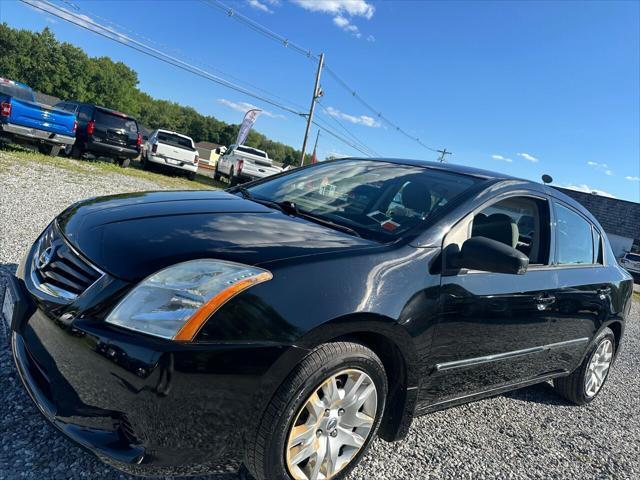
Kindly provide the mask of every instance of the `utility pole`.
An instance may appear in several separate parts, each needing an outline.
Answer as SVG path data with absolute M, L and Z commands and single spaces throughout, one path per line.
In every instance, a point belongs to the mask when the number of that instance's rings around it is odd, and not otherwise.
M 306 148 L 311 125 L 312 123 L 315 106 L 317 100 L 322 94 L 320 87 L 320 82 L 321 72 L 323 67 L 324 61 L 324 55 L 322 52 L 320 55 L 318 67 L 315 80 L 313 94 L 309 113 L 307 118 L 307 122 L 302 148 L 301 160 L 300 165 L 304 166 Z
M 438 160 L 441 163 L 443 163 L 445 159 L 445 155 L 450 155 L 453 153 L 449 151 L 448 152 L 446 148 L 442 149 L 444 150 L 437 150 L 437 152 L 441 154 Z

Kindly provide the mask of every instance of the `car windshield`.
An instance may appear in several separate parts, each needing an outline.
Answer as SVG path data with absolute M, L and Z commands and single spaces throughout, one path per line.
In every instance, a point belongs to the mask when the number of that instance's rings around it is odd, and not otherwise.
M 179 135 L 166 132 L 159 131 L 157 135 L 158 142 L 165 144 L 193 151 L 195 150 L 193 146 L 192 142 L 190 138 Z
M 285 204 L 294 204 L 297 211 L 325 221 L 348 227 L 361 236 L 381 241 L 391 241 L 428 220 L 434 218 L 434 214 L 459 195 L 480 180 L 473 177 L 422 167 L 367 160 L 339 160 L 316 164 L 313 168 L 302 169 L 248 188 L 248 192 L 254 199 Z
M 97 109 L 95 115 L 95 122 L 105 129 L 123 129 L 131 136 L 136 136 L 138 133 L 138 129 L 136 121 L 132 119 L 119 115 Z
M 17 85 L 12 84 L 0 83 L 0 94 L 6 95 L 15 98 L 19 100 L 30 102 L 35 102 L 35 98 L 33 92 L 28 89 L 22 87 Z

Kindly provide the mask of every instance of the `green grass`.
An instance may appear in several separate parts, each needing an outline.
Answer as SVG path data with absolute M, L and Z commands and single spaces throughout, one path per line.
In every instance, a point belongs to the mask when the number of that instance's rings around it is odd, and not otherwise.
M 633 294 L 633 300 L 639 302 L 640 302 L 640 292 L 634 291 Z
M 118 174 L 146 180 L 167 188 L 178 189 L 200 189 L 204 188 L 213 189 L 226 188 L 226 184 L 214 181 L 212 178 L 198 174 L 193 182 L 189 180 L 178 172 L 174 173 L 167 169 L 160 171 L 150 171 L 144 170 L 138 161 L 133 160 L 128 168 L 123 168 L 114 163 L 104 160 L 76 160 L 68 158 L 48 156 L 19 146 L 5 145 L 0 150 L 0 172 L 8 169 L 11 164 L 17 161 L 25 161 L 44 165 L 48 165 L 75 173 L 87 175 Z

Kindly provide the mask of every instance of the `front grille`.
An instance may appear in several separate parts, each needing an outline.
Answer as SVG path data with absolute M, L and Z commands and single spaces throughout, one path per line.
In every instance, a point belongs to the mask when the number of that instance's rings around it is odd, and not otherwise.
M 56 226 L 52 223 L 42 236 L 33 258 L 32 269 L 32 278 L 37 288 L 52 296 L 72 300 L 80 295 L 101 277 L 102 273 L 82 258 L 69 246 L 57 230 Z

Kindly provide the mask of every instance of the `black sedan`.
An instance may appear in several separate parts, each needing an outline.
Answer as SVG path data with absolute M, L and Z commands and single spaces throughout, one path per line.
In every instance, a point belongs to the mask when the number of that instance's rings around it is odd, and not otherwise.
M 44 230 L 11 279 L 1 308 L 9 325 L 15 361 L 24 385 L 45 417 L 68 436 L 117 468 L 140 474 L 189 474 L 237 470 L 243 463 L 256 479 L 343 479 L 357 463 L 376 434 L 388 442 L 403 439 L 415 416 L 551 379 L 560 395 L 577 404 L 588 404 L 600 393 L 619 348 L 631 304 L 632 279 L 617 263 L 601 226 L 581 205 L 550 187 L 481 170 L 417 161 L 346 159 L 320 163 L 226 191 L 152 192 L 89 199 L 69 207 Z

